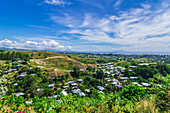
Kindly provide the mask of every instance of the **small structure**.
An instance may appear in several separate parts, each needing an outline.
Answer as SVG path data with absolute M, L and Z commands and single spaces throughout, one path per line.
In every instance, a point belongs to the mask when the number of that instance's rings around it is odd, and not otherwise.
M 21 73 L 18 77 L 19 79 L 21 77 L 22 78 L 27 75 L 26 72 Z
M 104 92 L 100 91 L 97 92 L 100 93 L 104 95 Z
M 130 79 L 137 79 L 139 77 L 130 77 Z
M 98 74 L 96 73 L 98 72 L 93 72 L 94 75 Z
M 72 83 L 71 86 L 73 87 L 77 87 L 79 85 L 76 83 Z
M 24 103 L 28 104 L 32 104 L 33 101 L 27 101 Z
M 12 73 L 14 71 L 17 71 L 17 69 L 11 69 Z
M 49 84 L 48 86 L 49 88 L 54 89 L 54 84 Z
M 79 92 L 79 94 L 81 97 L 85 96 L 84 92 Z
M 115 79 L 113 79 L 110 81 L 117 82 L 117 80 Z
M 135 84 L 139 86 L 143 86 L 141 85 L 137 82 L 132 82 L 132 84 Z
M 64 102 L 61 100 L 56 100 L 57 102 L 62 103 Z
M 55 96 L 50 96 L 47 98 L 54 98 L 52 97 L 57 98 L 58 98 L 58 95 L 53 95 Z
M 129 66 L 129 68 L 133 68 L 133 69 L 137 67 L 135 66 Z
M 119 85 L 115 85 L 119 88 L 122 88 L 124 86 Z
M 16 86 L 19 84 L 17 83 L 12 84 L 15 86 Z
M 83 79 L 77 79 L 77 82 L 81 83 L 82 81 L 83 83 Z
M 141 83 L 142 85 L 146 87 L 150 87 L 151 85 L 147 83 L 143 83 L 145 82 Z
M 89 70 L 86 70 L 86 72 L 89 72 Z
M 148 66 L 150 64 L 146 63 L 141 63 L 137 65 L 141 66 Z
M 30 75 L 35 76 L 37 74 L 32 74 Z
M 4 71 L 4 74 L 8 74 L 8 71 Z
M 63 89 L 65 89 L 69 87 L 70 86 L 62 86 Z
M 129 70 L 129 72 L 133 72 L 133 70 Z
M 23 66 L 22 65 L 18 65 L 15 67 L 19 68 Z
M 44 92 L 44 89 L 42 88 L 38 88 L 37 91 L 38 95 L 40 92 L 40 94 Z
M 81 92 L 81 90 L 79 89 L 75 89 L 71 92 L 75 94 Z
M 64 94 L 62 95 L 67 96 L 69 94 L 65 91 L 63 91 L 59 94 Z
M 90 93 L 90 89 L 85 89 L 86 93 L 89 94 Z
M 100 86 L 97 86 L 98 89 L 102 91 L 104 90 L 104 88 Z
M 26 95 L 25 94 L 25 93 L 20 92 L 15 94 L 17 97 L 22 96 Z
M 112 82 L 111 85 L 117 85 L 117 82 Z
M 84 69 L 80 69 L 81 72 L 84 72 Z
M 124 81 L 123 82 L 127 81 L 128 77 L 120 77 L 120 80 Z

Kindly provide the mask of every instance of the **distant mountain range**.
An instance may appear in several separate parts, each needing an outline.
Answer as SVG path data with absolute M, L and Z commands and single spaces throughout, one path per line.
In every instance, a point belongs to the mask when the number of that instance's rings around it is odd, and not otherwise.
M 62 53 L 94 53 L 98 54 L 96 53 L 105 54 L 111 54 L 109 53 L 116 54 L 151 54 L 166 55 L 170 55 L 170 52 L 134 52 L 120 51 L 105 52 L 101 51 L 103 52 L 99 52 L 85 51 L 70 51 L 72 50 L 68 51 L 63 51 L 50 49 L 52 50 L 49 49 L 45 50 L 34 50 L 24 49 L 10 48 L 1 47 L 0 50 L 11 51 L 15 50 L 16 51 L 48 51 Z

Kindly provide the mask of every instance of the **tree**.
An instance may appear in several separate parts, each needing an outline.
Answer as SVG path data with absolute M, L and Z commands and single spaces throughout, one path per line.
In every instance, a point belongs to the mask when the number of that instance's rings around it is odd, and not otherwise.
M 74 66 L 73 69 L 73 77 L 80 77 L 80 68 L 78 66 Z
M 6 64 L 0 64 L 0 76 L 2 76 L 5 70 L 6 71 L 7 70 L 9 66 Z
M 32 53 L 31 56 L 32 58 L 34 55 L 34 53 Z
M 90 66 L 89 66 L 85 69 L 87 70 L 91 71 L 90 72 L 94 69 Z

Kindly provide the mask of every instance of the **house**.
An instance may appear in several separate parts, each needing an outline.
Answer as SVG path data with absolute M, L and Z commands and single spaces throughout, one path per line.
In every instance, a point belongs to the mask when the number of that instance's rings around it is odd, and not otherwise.
M 119 85 L 115 85 L 119 88 L 122 88 L 124 86 Z
M 123 82 L 127 81 L 128 77 L 120 77 L 120 80 L 124 81 Z
M 15 67 L 19 68 L 23 66 L 22 65 L 18 65 Z
M 65 91 L 63 91 L 59 94 L 64 94 L 62 95 L 67 96 L 69 94 Z
M 35 76 L 37 74 L 32 74 L 30 75 Z
M 89 94 L 90 93 L 90 89 L 85 89 L 86 93 Z
M 152 62 L 150 63 L 148 64 L 150 65 L 156 65 L 156 62 Z
M 86 70 L 86 72 L 89 72 L 89 70 Z
M 47 98 L 53 98 L 51 97 L 58 98 L 58 95 L 53 95 L 55 96 L 50 96 Z
M 142 82 L 141 84 L 146 87 L 150 87 L 152 85 L 147 83 Z
M 22 96 L 26 95 L 24 94 L 26 93 L 19 92 L 15 94 L 17 97 Z
M 64 102 L 61 100 L 56 100 L 57 102 L 62 103 Z
M 18 78 L 22 77 L 22 78 L 27 75 L 26 72 L 21 73 L 18 77 Z
M 141 66 L 148 66 L 150 64 L 148 63 L 141 63 L 137 65 Z
M 143 86 L 141 85 L 137 82 L 132 82 L 132 84 L 135 84 L 139 86 Z
M 84 72 L 84 69 L 80 69 L 80 72 Z
M 98 72 L 93 72 L 94 75 L 98 74 L 96 73 Z
M 17 69 L 11 69 L 12 73 L 14 71 L 17 71 Z
M 137 67 L 135 66 L 129 66 L 129 68 L 133 68 L 133 69 Z
M 133 72 L 133 70 L 129 70 L 129 72 Z
M 98 89 L 102 91 L 104 90 L 104 88 L 100 86 L 97 86 Z
M 73 87 L 77 87 L 79 85 L 76 83 L 72 83 L 71 86 Z
M 4 71 L 4 74 L 8 74 L 8 71 Z
M 77 93 L 81 92 L 81 90 L 79 89 L 76 89 L 72 90 L 72 93 L 76 94 Z
M 81 89 L 75 89 L 71 92 L 75 94 L 77 93 L 81 96 L 85 96 L 84 92 L 81 91 Z
M 117 80 L 115 79 L 110 79 L 112 80 L 110 81 L 117 82 Z
M 12 84 L 15 86 L 16 86 L 19 84 L 17 83 Z
M 77 82 L 81 83 L 82 81 L 83 83 L 83 79 L 77 79 Z
M 48 86 L 49 88 L 54 89 L 54 84 L 49 84 Z
M 84 92 L 79 92 L 79 94 L 81 97 L 85 96 Z
M 103 78 L 107 80 L 111 78 Z
M 104 72 L 104 74 L 108 74 L 109 76 L 110 72 Z
M 66 84 L 70 84 L 70 85 L 74 83 L 74 81 L 70 81 L 65 83 Z
M 70 86 L 62 86 L 63 89 L 65 89 L 69 87 Z
M 97 92 L 100 93 L 104 95 L 104 92 L 100 91 Z
M 139 77 L 130 77 L 130 79 L 137 79 Z
M 24 103 L 28 104 L 32 104 L 33 101 L 27 101 Z
M 111 85 L 117 85 L 119 83 L 117 82 L 112 82 Z
M 12 65 L 16 65 L 17 64 L 16 60 L 15 62 L 12 62 Z
M 72 89 L 77 89 L 77 86 L 73 86 Z
M 30 69 L 34 69 L 31 67 L 27 68 Z
M 43 93 L 44 91 L 44 89 L 42 88 L 38 88 L 37 91 L 39 93 Z
M 117 67 L 117 69 L 121 69 L 121 67 Z

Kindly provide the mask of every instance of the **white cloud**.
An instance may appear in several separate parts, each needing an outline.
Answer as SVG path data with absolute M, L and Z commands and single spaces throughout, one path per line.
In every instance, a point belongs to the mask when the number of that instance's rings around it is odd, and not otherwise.
M 116 7 L 120 6 L 123 1 L 124 0 L 117 0 L 115 4 L 113 5 Z
M 82 20 L 77 20 L 76 18 L 69 16 L 67 18 L 63 18 L 59 20 L 55 18 L 52 19 L 57 23 L 60 23 L 65 22 L 64 25 L 68 27 L 70 27 L 67 25 L 72 25 L 69 31 L 65 31 L 65 33 L 77 35 L 81 40 L 88 40 L 89 42 L 96 43 L 110 43 L 114 45 L 117 44 L 121 46 L 125 46 L 119 48 L 120 50 L 133 51 L 153 51 L 166 52 L 170 51 L 170 21 L 169 23 L 170 17 L 170 6 L 165 3 L 161 3 L 160 6 L 153 10 L 151 5 L 147 4 L 141 4 L 141 8 L 132 8 L 129 10 L 123 12 L 119 12 L 119 16 L 113 15 L 111 15 L 107 17 L 101 18 L 97 18 L 95 15 L 91 14 L 85 14 L 83 22 Z
M 65 46 L 61 45 L 57 42 L 55 40 L 43 41 L 40 42 L 32 41 L 19 42 L 13 41 L 6 39 L 5 40 L 1 40 L 0 43 L 0 47 L 12 48 L 21 49 L 37 50 L 56 50 L 63 51 L 72 50 L 72 47 L 70 46 Z
M 57 5 L 62 6 L 73 4 L 71 2 L 67 2 L 63 0 L 45 0 L 45 3 L 53 5 Z

